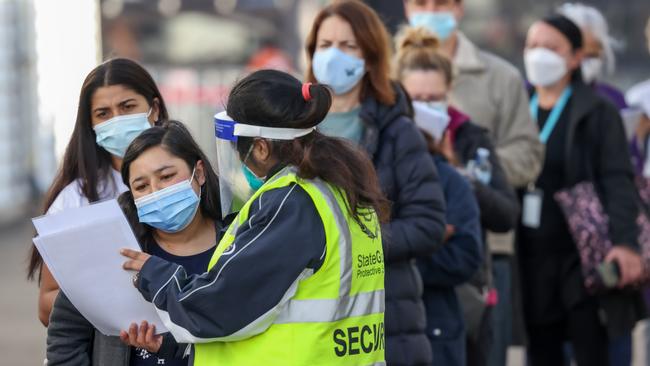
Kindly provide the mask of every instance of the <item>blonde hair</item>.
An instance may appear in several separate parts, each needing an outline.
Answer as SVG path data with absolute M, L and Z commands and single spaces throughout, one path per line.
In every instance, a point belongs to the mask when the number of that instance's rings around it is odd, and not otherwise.
M 396 52 L 393 64 L 393 77 L 398 80 L 402 80 L 405 72 L 410 71 L 439 71 L 444 74 L 447 84 L 450 85 L 453 79 L 453 73 L 452 64 L 448 57 L 439 52 L 440 42 L 438 38 L 423 27 L 407 27 L 402 28 L 395 39 L 396 47 Z

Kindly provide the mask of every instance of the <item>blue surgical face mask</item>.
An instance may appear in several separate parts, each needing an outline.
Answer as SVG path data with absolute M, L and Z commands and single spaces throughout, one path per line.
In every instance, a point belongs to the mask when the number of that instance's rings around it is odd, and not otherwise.
M 365 61 L 357 57 L 345 53 L 339 49 L 334 47 L 327 48 L 329 49 L 316 51 L 312 61 L 312 69 L 315 77 L 319 83 L 329 85 L 337 96 L 347 93 L 355 87 L 361 79 L 365 73 Z
M 262 187 L 265 181 L 265 177 L 259 177 L 254 173 L 250 169 L 245 163 L 248 159 L 254 147 L 254 144 L 252 144 L 248 151 L 242 163 L 242 170 L 245 177 L 250 187 L 253 191 L 256 191 Z
M 135 200 L 135 204 L 140 222 L 169 233 L 176 233 L 186 228 L 191 222 L 195 216 L 199 207 L 200 199 L 192 188 L 193 172 L 191 180 L 186 180 L 147 195 Z
M 451 12 L 416 12 L 409 18 L 409 22 L 412 27 L 418 27 L 423 26 L 439 38 L 443 42 L 450 38 L 450 37 L 457 28 L 457 22 L 453 13 Z
M 94 130 L 96 134 L 96 143 L 113 155 L 123 158 L 130 143 L 143 131 L 151 127 L 148 118 L 151 112 L 151 108 L 148 113 L 141 113 L 117 116 L 110 119 L 95 126 Z

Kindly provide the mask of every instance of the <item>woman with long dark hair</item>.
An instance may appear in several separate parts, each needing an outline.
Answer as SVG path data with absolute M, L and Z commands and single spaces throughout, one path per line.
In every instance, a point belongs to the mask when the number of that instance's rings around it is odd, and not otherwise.
M 152 302 L 176 340 L 194 344 L 194 365 L 384 365 L 384 266 L 380 222 L 386 221 L 386 203 L 372 165 L 364 153 L 346 141 L 321 135 L 315 128 L 328 113 L 332 99 L 326 86 L 302 83 L 287 73 L 265 70 L 253 73 L 236 84 L 230 93 L 226 111 L 215 116 L 219 177 L 222 187 L 222 209 L 228 210 L 233 202 L 243 202 L 238 214 L 223 236 L 205 273 L 193 277 L 183 268 L 160 257 L 130 250 L 122 251 L 129 259 L 123 268 L 138 271 L 135 285 L 146 300 Z M 146 325 L 129 337 L 130 344 L 138 343 L 138 335 L 151 331 Z M 151 339 L 145 345 L 154 350 L 159 346 Z M 246 189 L 237 186 L 242 181 Z
M 200 274 L 204 272 L 214 252 L 222 224 L 219 197 L 219 186 L 217 177 L 204 154 L 185 127 L 179 122 L 171 121 L 144 131 L 130 144 L 122 163 L 122 181 L 130 189 L 119 197 L 119 201 L 142 248 L 146 252 L 182 266 L 188 274 Z M 111 365 L 119 366 L 172 365 L 188 365 L 188 358 L 184 357 L 187 346 L 178 345 L 169 333 L 153 337 L 154 329 L 148 337 L 158 346 L 155 353 L 150 352 L 136 344 L 130 348 L 121 342 L 119 338 L 102 335 L 80 314 L 62 291 L 55 301 L 48 328 L 47 349 L 48 365 Z M 125 340 L 138 331 L 138 326 L 134 324 L 120 335 Z
M 166 106 L 158 88 L 149 73 L 141 66 L 135 62 L 127 59 L 118 58 L 104 62 L 89 73 L 82 86 L 79 98 L 77 116 L 74 129 L 64 155 L 62 164 L 54 180 L 45 197 L 43 212 L 50 214 L 69 208 L 84 206 L 90 203 L 116 197 L 127 189 L 122 183 L 119 172 L 123 156 L 128 145 L 139 133 L 159 121 L 169 119 Z M 28 279 L 38 279 L 40 288 L 39 297 L 39 318 L 43 324 L 47 325 L 53 303 L 59 288 L 35 247 L 32 246 L 28 268 Z
M 415 258 L 427 258 L 440 246 L 445 230 L 445 208 L 443 194 L 435 166 L 428 153 L 424 139 L 409 116 L 409 106 L 405 94 L 390 78 L 390 41 L 383 24 L 375 12 L 361 1 L 338 1 L 323 9 L 316 17 L 306 43 L 308 59 L 307 80 L 329 85 L 333 92 L 332 107 L 324 121 L 318 127 L 324 134 L 345 138 L 365 150 L 372 160 L 380 180 L 382 190 L 392 202 L 391 219 L 384 227 L 386 232 L 386 355 L 387 363 L 393 365 L 431 365 L 433 360 L 426 333 L 426 320 L 422 298 L 422 281 L 415 264 Z

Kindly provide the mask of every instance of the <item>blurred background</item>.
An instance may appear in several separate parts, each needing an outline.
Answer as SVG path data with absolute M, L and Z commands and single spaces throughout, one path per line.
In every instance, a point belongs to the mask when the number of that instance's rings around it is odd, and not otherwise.
M 139 61 L 149 70 L 160 87 L 172 117 L 186 123 L 209 156 L 216 158 L 213 137 L 212 116 L 223 107 L 230 85 L 249 70 L 261 68 L 275 68 L 302 75 L 304 68 L 303 43 L 315 14 L 327 0 L 0 0 L 0 285 L 0 328 L 0 353 L 3 359 L 0 363 L 10 365 L 41 365 L 44 357 L 45 331 L 36 318 L 37 284 L 25 281 L 26 258 L 33 230 L 29 218 L 39 214 L 40 199 L 52 180 L 74 125 L 79 90 L 86 74 L 103 60 L 118 56 L 128 57 Z M 465 0 L 466 14 L 460 28 L 477 44 L 500 55 L 521 68 L 523 44 L 527 28 L 536 19 L 552 11 L 561 1 L 523 0 Z M 650 11 L 648 0 L 582 1 L 598 7 L 608 19 L 612 34 L 619 40 L 617 72 L 608 81 L 623 89 L 650 77 L 650 60 L 643 33 Z M 367 0 L 382 16 L 393 33 L 404 20 L 402 0 Z

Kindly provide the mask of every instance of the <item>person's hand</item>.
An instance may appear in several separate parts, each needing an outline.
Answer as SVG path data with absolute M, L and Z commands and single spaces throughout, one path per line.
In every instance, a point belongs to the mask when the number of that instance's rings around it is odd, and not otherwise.
M 640 255 L 633 251 L 633 250 L 621 245 L 617 245 L 612 248 L 606 256 L 605 261 L 610 262 L 616 262 L 620 270 L 620 277 L 618 287 L 621 288 L 629 285 L 633 285 L 641 276 L 643 272 L 643 263 Z
M 124 270 L 133 270 L 139 272 L 142 268 L 147 260 L 152 256 L 143 252 L 133 250 L 129 249 L 121 249 L 120 254 L 126 257 L 132 259 L 127 261 L 123 265 Z
M 144 320 L 139 327 L 136 323 L 132 323 L 129 328 L 128 332 L 123 330 L 120 333 L 120 339 L 126 344 L 133 347 L 144 349 L 151 353 L 158 353 L 163 342 L 163 335 L 155 335 L 155 325 L 150 325 Z
M 643 141 L 645 141 L 646 137 L 650 134 L 650 117 L 643 113 L 636 128 L 635 134 L 637 138 Z
M 455 227 L 452 225 L 446 225 L 446 228 L 445 233 L 443 239 L 443 243 L 446 243 L 450 238 L 450 237 L 454 235 L 455 231 Z

